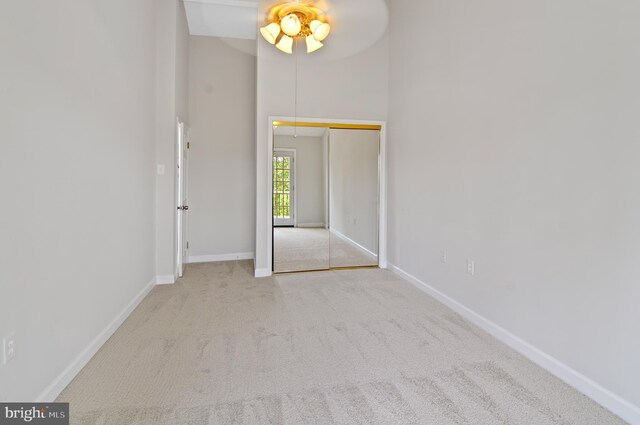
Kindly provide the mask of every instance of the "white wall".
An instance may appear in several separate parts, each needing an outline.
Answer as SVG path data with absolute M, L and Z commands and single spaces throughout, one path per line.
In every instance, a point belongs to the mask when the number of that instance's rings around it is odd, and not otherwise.
M 331 230 L 338 233 L 377 255 L 378 249 L 378 206 L 379 184 L 379 131 L 369 130 L 349 130 L 331 129 L 329 136 L 329 186 L 330 226 Z
M 3 2 L 0 23 L 0 125 L 2 129 L 0 163 L 0 192 L 3 198 L 0 221 L 0 337 L 16 331 L 16 358 L 6 366 L 0 365 L 0 400 L 26 401 L 36 399 L 143 289 L 154 280 L 154 77 L 155 73 L 154 4 L 153 0 L 73 1 L 34 0 L 30 1 Z
M 296 208 L 297 227 L 326 227 L 325 219 L 326 205 L 324 181 L 325 175 L 323 156 L 323 137 L 312 137 L 274 136 L 274 148 L 287 148 L 296 150 L 295 167 L 296 198 L 297 202 Z
M 640 115 L 640 3 L 628 1 L 517 1 L 497 0 L 456 2 L 393 0 L 391 4 L 391 49 L 389 142 L 390 256 L 393 263 L 625 399 L 640 406 L 640 260 L 640 127 L 637 120 Z M 476 276 L 465 275 L 467 257 L 476 261 Z M 448 263 L 440 263 L 440 250 L 448 251 Z
M 270 59 L 266 49 L 275 49 L 259 36 L 258 43 L 257 129 L 256 148 L 257 159 L 256 244 L 256 261 L 255 266 L 259 273 L 268 273 L 270 266 L 267 259 L 268 245 L 271 241 L 267 231 L 269 213 L 268 209 L 269 193 L 267 168 L 270 155 L 268 151 L 268 116 L 293 116 L 297 113 L 298 117 L 373 120 L 386 120 L 388 100 L 388 39 L 386 35 L 366 51 L 344 59 L 332 61 L 315 61 L 312 55 L 301 54 L 298 69 L 298 101 L 295 107 L 295 76 L 296 72 L 295 55 L 289 56 L 284 54 L 277 56 L 277 60 Z
M 157 102 L 156 115 L 156 164 L 165 166 L 165 174 L 156 176 L 156 273 L 163 280 L 173 279 L 175 275 L 175 230 L 176 196 L 175 180 L 176 148 L 176 118 L 178 117 L 189 126 L 188 107 L 188 29 L 183 1 L 179 0 L 155 0 L 156 21 L 156 98 Z
M 190 41 L 189 111 L 191 126 L 189 158 L 189 257 L 208 257 L 232 254 L 253 254 L 255 227 L 255 120 L 256 88 L 256 58 L 232 47 L 221 39 L 211 37 L 191 36 Z
M 176 41 L 176 53 L 175 66 L 176 70 L 175 81 L 175 100 L 176 116 L 186 123 L 188 128 L 189 122 L 189 59 L 190 55 L 189 50 L 189 43 L 190 37 L 184 2 L 181 0 L 175 0 L 176 4 L 176 29 L 175 33 Z

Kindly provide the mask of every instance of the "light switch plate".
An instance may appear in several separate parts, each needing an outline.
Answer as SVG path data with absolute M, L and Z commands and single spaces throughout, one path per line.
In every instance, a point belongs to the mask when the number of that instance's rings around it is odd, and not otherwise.
M 16 352 L 15 351 L 15 332 L 3 337 L 3 364 L 5 365 L 9 363 L 15 356 Z
M 468 259 L 467 262 L 467 272 L 470 276 L 474 276 L 475 274 L 475 261 Z

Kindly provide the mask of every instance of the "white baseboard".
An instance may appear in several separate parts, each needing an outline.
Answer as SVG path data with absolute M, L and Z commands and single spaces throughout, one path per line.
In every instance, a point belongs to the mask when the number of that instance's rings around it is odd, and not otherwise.
M 272 270 L 268 269 L 255 269 L 255 276 L 256 278 L 260 278 L 271 277 L 273 274 Z
M 607 389 L 546 353 L 499 326 L 445 294 L 394 265 L 389 265 L 392 271 L 450 308 L 529 359 L 571 386 L 631 424 L 640 424 L 640 408 Z
M 53 402 L 64 389 L 68 385 L 104 344 L 115 332 L 153 288 L 157 283 L 155 278 L 145 286 L 123 310 L 117 315 L 115 319 L 104 328 L 72 362 L 61 374 L 56 377 L 50 385 L 45 388 L 40 395 L 36 398 L 35 402 Z
M 176 280 L 175 276 L 171 275 L 168 275 L 164 276 L 157 276 L 156 279 L 155 284 L 158 285 L 167 285 L 174 284 Z
M 358 243 L 351 239 L 345 235 L 334 229 L 330 229 L 330 233 L 331 233 L 346 241 L 347 242 L 356 246 L 370 255 L 376 258 L 379 256 Z
M 188 257 L 188 263 L 197 263 L 220 262 L 226 261 L 245 260 L 253 260 L 255 256 L 253 252 L 246 252 L 244 253 L 238 253 L 215 255 L 191 256 Z

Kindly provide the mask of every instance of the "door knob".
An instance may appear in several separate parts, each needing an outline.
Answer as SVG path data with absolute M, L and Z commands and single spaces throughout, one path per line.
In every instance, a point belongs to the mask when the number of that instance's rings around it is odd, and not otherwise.
M 178 206 L 177 208 L 178 210 L 187 211 L 189 210 L 189 206 Z

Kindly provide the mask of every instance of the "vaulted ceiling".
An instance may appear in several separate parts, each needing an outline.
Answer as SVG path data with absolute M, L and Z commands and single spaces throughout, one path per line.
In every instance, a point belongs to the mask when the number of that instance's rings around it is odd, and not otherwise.
M 249 39 L 256 39 L 259 5 L 259 1 L 235 0 L 184 0 L 190 32 L 193 35 L 222 37 L 226 38 Z
M 327 12 L 332 26 L 332 32 L 319 56 L 326 58 L 346 57 L 364 50 L 379 40 L 386 31 L 388 20 L 388 8 L 385 0 L 305 0 L 308 4 L 313 4 Z M 225 38 L 255 40 L 258 33 L 258 27 L 264 23 L 264 17 L 268 9 L 280 1 L 222 0 L 184 0 L 191 35 L 210 36 Z

